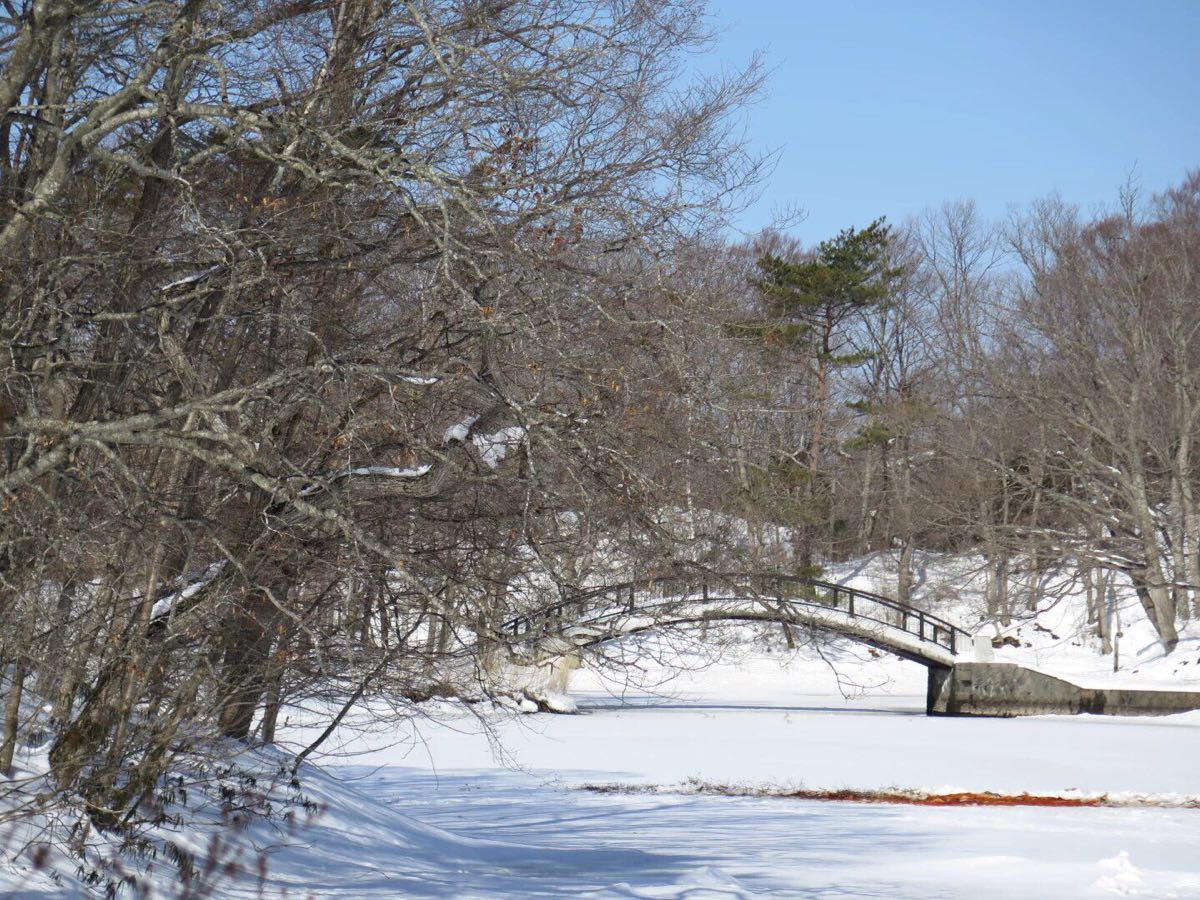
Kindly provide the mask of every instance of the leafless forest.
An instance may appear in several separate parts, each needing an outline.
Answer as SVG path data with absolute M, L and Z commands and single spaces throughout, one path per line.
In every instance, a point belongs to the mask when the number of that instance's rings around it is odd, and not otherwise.
M 742 144 L 743 119 L 764 81 L 757 63 L 721 76 L 687 74 L 710 38 L 701 0 L 2 0 L 0 27 L 0 643 L 5 704 L 0 769 L 10 771 L 17 744 L 47 733 L 55 794 L 37 802 L 84 810 L 88 827 L 121 831 L 153 817 L 165 773 L 222 740 L 272 742 L 281 707 L 318 698 L 333 715 L 364 696 L 385 698 L 397 713 L 432 697 L 486 697 L 488 656 L 504 619 L 605 579 L 734 566 L 793 572 L 874 550 L 894 554 L 899 597 L 908 597 L 915 549 L 978 553 L 992 574 L 988 614 L 1013 617 L 1037 594 L 1040 575 L 1069 564 L 1088 582 L 1102 639 L 1106 578 L 1126 572 L 1168 650 L 1180 623 L 1200 613 L 1200 173 L 1162 196 L 1116 195 L 1110 214 L 1089 217 L 1053 198 L 997 224 L 958 200 L 910 222 L 859 222 L 817 247 L 801 246 L 782 229 L 736 240 L 725 225 L 773 164 Z M 1011 575 L 1030 589 L 1010 597 Z

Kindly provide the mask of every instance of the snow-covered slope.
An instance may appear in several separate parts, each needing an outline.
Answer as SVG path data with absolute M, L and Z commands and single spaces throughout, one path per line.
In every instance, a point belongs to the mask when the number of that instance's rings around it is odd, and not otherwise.
M 241 781 L 252 775 L 263 793 L 256 805 L 272 804 L 276 812 L 270 818 L 248 817 L 238 826 L 220 813 L 216 791 L 195 792 L 189 802 L 190 815 L 186 829 L 157 828 L 147 832 L 158 849 L 156 860 L 122 855 L 118 866 L 107 871 L 125 873 L 138 888 L 153 897 L 202 896 L 380 897 L 454 895 L 467 883 L 485 883 L 499 895 L 519 896 L 525 880 L 559 873 L 567 885 L 571 873 L 582 867 L 608 869 L 615 873 L 637 863 L 638 851 L 585 851 L 460 835 L 420 822 L 403 812 L 406 803 L 391 795 L 380 795 L 377 782 L 354 777 L 352 772 L 305 765 L 300 773 L 301 789 L 293 789 L 281 775 L 291 758 L 270 749 L 240 752 L 229 747 Z M 75 865 L 57 854 L 46 858 L 41 868 L 30 865 L 54 825 L 47 817 L 32 816 L 20 825 L 9 824 L 2 829 L 6 858 L 0 868 L 0 895 L 5 897 L 88 896 L 103 891 L 87 884 Z M 169 844 L 195 855 L 198 872 L 188 895 L 165 849 Z M 118 858 L 117 848 L 95 840 L 91 862 Z
M 1179 644 L 1171 654 L 1165 654 L 1128 581 L 1118 582 L 1114 587 L 1120 622 L 1116 671 L 1113 654 L 1103 654 L 1094 626 L 1088 623 L 1085 597 L 1068 572 L 1052 573 L 1033 586 L 1017 573 L 1008 587 L 1016 608 L 1008 624 L 986 617 L 985 582 L 982 558 L 917 554 L 914 601 L 971 632 L 1006 641 L 994 650 L 996 661 L 1016 663 L 1063 677 L 1083 686 L 1200 690 L 1200 622 L 1191 622 L 1181 632 Z M 858 588 L 888 594 L 895 592 L 896 564 L 891 554 L 876 555 L 829 567 L 826 577 Z M 1024 609 L 1032 591 L 1035 612 Z

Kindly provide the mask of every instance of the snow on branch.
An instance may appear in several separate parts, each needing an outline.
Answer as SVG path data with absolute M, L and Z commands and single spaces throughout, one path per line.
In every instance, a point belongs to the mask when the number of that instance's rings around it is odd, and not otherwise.
M 157 600 L 151 610 L 151 621 L 170 615 L 177 602 L 189 599 L 218 577 L 225 567 L 227 561 L 221 560 L 208 565 L 196 579 L 183 587 Z
M 470 429 L 478 419 L 478 416 L 470 416 L 465 419 L 447 428 L 443 435 L 443 444 L 446 445 L 456 442 L 462 442 L 466 440 L 470 432 Z
M 525 442 L 527 435 L 527 430 L 523 426 L 516 425 L 503 428 L 489 435 L 476 435 L 471 439 L 479 451 L 483 462 L 490 468 L 495 469 L 511 449 L 515 449 Z
M 299 497 L 308 497 L 319 493 L 332 483 L 355 477 L 380 477 L 404 479 L 416 479 L 425 475 L 433 468 L 429 463 L 408 467 L 380 466 L 366 466 L 350 467 L 322 477 L 322 480 L 303 488 L 299 493 Z
M 378 476 L 400 478 L 418 478 L 428 473 L 432 467 L 429 463 L 413 467 L 399 468 L 401 467 L 367 466 L 344 470 L 333 477 L 333 481 L 355 476 Z
M 509 451 L 518 447 L 527 440 L 528 432 L 524 426 L 514 425 L 505 427 L 488 435 L 472 434 L 471 429 L 479 420 L 479 416 L 471 416 L 447 428 L 443 435 L 443 444 L 464 443 L 469 439 L 478 451 L 483 463 L 494 470 L 506 456 Z
M 220 265 L 214 265 L 198 272 L 188 275 L 164 285 L 159 290 L 163 293 L 199 282 L 220 268 Z

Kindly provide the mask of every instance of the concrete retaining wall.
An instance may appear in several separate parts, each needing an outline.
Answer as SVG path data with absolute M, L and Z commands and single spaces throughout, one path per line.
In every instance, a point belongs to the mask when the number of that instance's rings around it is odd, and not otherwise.
M 1065 680 L 1013 664 L 1003 663 L 959 663 L 950 668 L 930 667 L 927 712 L 931 715 L 990 716 L 1009 717 L 1013 716 L 1055 714 L 1162 715 L 1200 709 L 1200 692 L 1153 690 L 1083 688 Z

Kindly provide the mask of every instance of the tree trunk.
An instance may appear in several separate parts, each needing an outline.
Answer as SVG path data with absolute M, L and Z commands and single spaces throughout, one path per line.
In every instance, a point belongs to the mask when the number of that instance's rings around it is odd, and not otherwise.
M 913 544 L 906 539 L 902 545 L 899 563 L 897 597 L 899 602 L 907 605 L 911 605 L 911 596 L 913 581 L 913 573 L 912 569 L 914 553 Z
M 243 741 L 248 738 L 256 709 L 267 687 L 267 670 L 272 641 L 271 624 L 275 619 L 269 601 L 256 590 L 247 599 L 246 606 L 232 616 L 222 665 L 223 697 L 218 717 L 218 727 L 223 736 Z
M 6 776 L 11 777 L 19 724 L 20 709 L 27 669 L 24 655 L 19 650 L 16 661 L 13 665 L 11 682 L 5 707 L 3 740 L 0 744 L 0 772 Z
M 1088 581 L 1094 580 L 1098 616 L 1097 617 L 1098 634 L 1102 643 L 1102 653 L 1108 654 L 1113 652 L 1114 642 L 1112 612 L 1112 608 L 1115 602 L 1115 592 L 1111 586 L 1111 574 L 1104 569 L 1094 569 Z
M 997 595 L 997 605 L 1001 612 L 1001 623 L 1007 626 L 1011 621 L 1011 611 L 1009 593 L 1009 559 L 1007 553 L 1002 551 L 996 562 L 996 573 L 995 580 Z
M 55 695 L 64 675 L 63 654 L 63 635 L 70 617 L 75 588 L 73 583 L 69 582 L 61 588 L 51 623 L 45 654 L 45 663 L 39 672 L 35 692 L 41 698 L 48 698 Z
M 285 564 L 249 592 L 230 616 L 225 638 L 221 677 L 221 699 L 218 717 L 218 725 L 221 735 L 243 741 L 248 739 L 256 710 L 268 688 L 274 668 L 271 653 L 281 615 L 280 609 L 286 603 L 291 584 L 291 573 Z M 347 611 L 353 614 L 356 606 Z
M 280 711 L 282 699 L 281 695 L 283 667 L 282 662 L 276 662 L 273 656 L 273 661 L 268 679 L 261 729 L 261 740 L 266 744 L 274 744 L 278 717 Z

